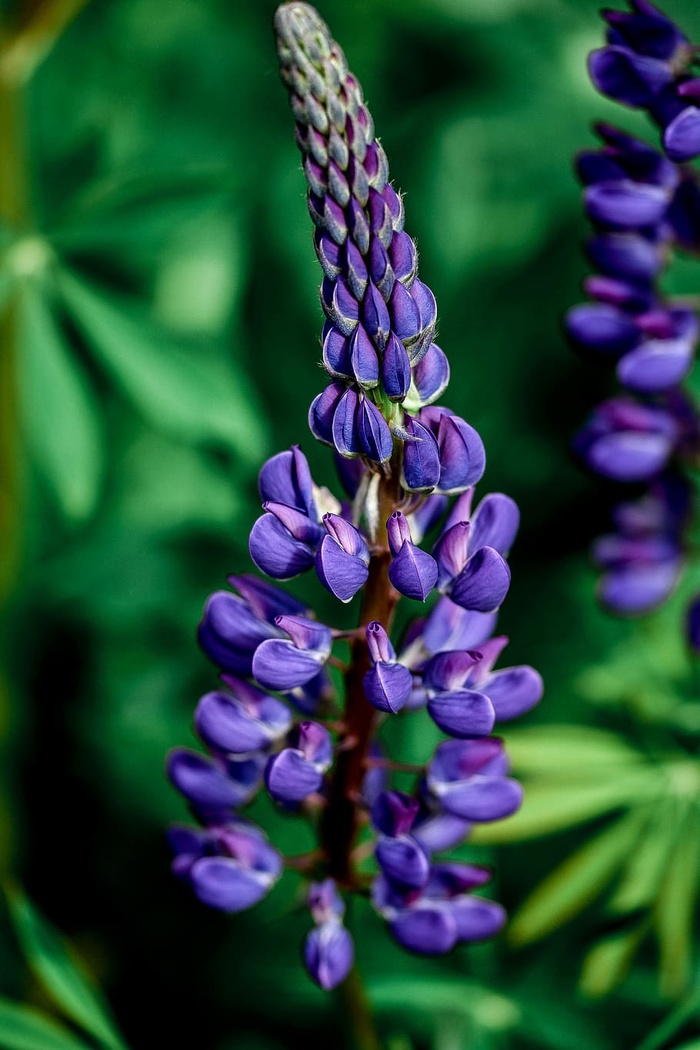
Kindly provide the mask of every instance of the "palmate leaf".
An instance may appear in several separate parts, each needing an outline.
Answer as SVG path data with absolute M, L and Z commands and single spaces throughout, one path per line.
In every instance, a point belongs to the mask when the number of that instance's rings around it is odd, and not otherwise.
M 541 938 L 561 925 L 589 904 L 610 882 L 623 863 L 629 852 L 634 847 L 648 820 L 648 813 L 635 810 L 617 821 L 592 838 L 581 848 L 572 854 L 550 875 L 541 883 L 521 907 L 512 920 L 509 929 L 509 937 L 514 944 L 522 946 Z
M 18 1004 L 5 999 L 0 999 L 0 1046 L 5 1050 L 88 1050 L 86 1044 L 73 1034 L 62 1028 L 47 1016 L 27 1006 Z
M 33 458 L 66 517 L 78 520 L 86 518 L 93 510 L 99 494 L 104 466 L 104 431 L 89 382 L 41 291 L 35 284 L 26 283 L 13 308 L 17 310 L 19 359 L 18 366 L 22 423 L 26 441 Z
M 47 993 L 64 1014 L 93 1036 L 108 1050 L 126 1050 L 125 1045 L 118 1033 L 107 1007 L 96 989 L 91 986 L 78 968 L 60 934 L 36 910 L 21 890 L 13 885 L 6 889 L 13 925 L 29 965 Z
M 152 425 L 172 433 L 181 440 L 224 445 L 234 452 L 238 460 L 252 467 L 263 458 L 265 441 L 256 399 L 241 372 L 233 377 L 231 368 L 200 348 L 170 336 L 159 329 L 132 302 L 120 300 L 92 286 L 77 275 L 64 269 L 58 275 L 58 286 L 66 308 L 87 339 L 92 351 L 126 396 Z
M 540 774 L 544 771 L 550 776 L 595 772 L 597 777 L 603 767 L 614 768 L 636 766 L 645 761 L 644 757 L 639 751 L 628 745 L 620 735 L 588 726 L 546 725 L 513 731 L 506 735 L 508 753 L 513 767 L 521 774 Z
M 669 801 L 661 804 L 654 814 L 649 825 L 635 850 L 630 854 L 622 877 L 608 905 L 609 910 L 618 915 L 649 907 L 658 893 L 664 871 L 669 862 L 680 821 L 678 806 Z

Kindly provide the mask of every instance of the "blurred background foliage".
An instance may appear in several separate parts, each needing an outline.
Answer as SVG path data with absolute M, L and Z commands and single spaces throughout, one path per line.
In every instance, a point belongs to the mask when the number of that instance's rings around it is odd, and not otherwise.
M 170 876 L 162 827 L 184 811 L 162 776 L 166 749 L 189 740 L 193 705 L 214 679 L 194 640 L 202 602 L 229 572 L 247 568 L 246 535 L 258 511 L 254 477 L 264 456 L 301 440 L 319 480 L 331 481 L 328 457 L 306 432 L 306 406 L 320 387 L 318 274 L 285 92 L 278 83 L 269 0 L 3 0 L 0 63 L 0 508 L 3 616 L 0 698 L 0 868 L 20 880 L 40 911 L 9 882 L 0 937 L 0 1047 L 17 1050 L 76 1050 L 84 1046 L 252 1050 L 341 1045 L 346 1026 L 336 1000 L 312 988 L 297 962 L 306 923 L 292 875 L 256 911 L 229 920 L 198 905 Z M 362 82 L 421 252 L 421 271 L 440 305 L 440 342 L 453 364 L 448 404 L 481 430 L 489 454 L 486 485 L 516 497 L 524 518 L 501 628 L 512 637 L 509 663 L 530 662 L 543 671 L 548 691 L 540 710 L 507 736 L 528 797 L 521 815 L 480 832 L 462 854 L 495 865 L 497 893 L 515 917 L 505 939 L 437 961 L 410 958 L 392 944 L 369 909 L 357 907 L 351 923 L 387 1050 L 668 1050 L 700 1047 L 700 996 L 695 907 L 700 839 L 700 696 L 680 635 L 685 594 L 646 624 L 618 622 L 596 608 L 586 545 L 605 525 L 608 493 L 578 472 L 567 451 L 571 432 L 611 381 L 571 355 L 560 334 L 560 313 L 578 299 L 585 229 L 570 160 L 589 141 L 591 119 L 608 118 L 642 131 L 640 120 L 597 97 L 587 81 L 584 57 L 603 35 L 592 0 L 346 0 L 321 8 Z M 397 723 L 395 746 L 424 753 L 426 724 L 415 718 Z M 282 848 L 302 849 L 294 824 L 270 812 L 264 822 Z M 700 39 L 696 0 L 667 0 L 667 11 Z M 698 274 L 685 268 L 682 291 L 697 290 Z M 92 983 L 105 988 L 122 1037 Z M 71 938 L 68 949 L 41 913 Z

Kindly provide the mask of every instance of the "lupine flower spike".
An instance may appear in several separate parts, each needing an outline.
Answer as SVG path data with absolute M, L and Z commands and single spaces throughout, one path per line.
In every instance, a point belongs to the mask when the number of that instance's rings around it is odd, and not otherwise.
M 664 601 L 675 588 L 684 567 L 686 542 L 685 533 L 692 509 L 692 490 L 686 469 L 698 461 L 700 442 L 697 407 L 683 384 L 694 365 L 700 328 L 695 308 L 665 295 L 659 282 L 676 251 L 700 254 L 700 188 L 697 171 L 684 162 L 700 156 L 700 80 L 696 48 L 673 22 L 645 0 L 630 0 L 630 11 L 602 11 L 608 26 L 608 45 L 590 54 L 589 67 L 593 83 L 602 93 L 630 107 L 643 109 L 662 130 L 662 150 L 605 123 L 595 126 L 602 148 L 583 151 L 577 159 L 577 172 L 584 187 L 583 203 L 594 230 L 587 251 L 598 273 L 583 282 L 589 301 L 569 311 L 566 324 L 572 343 L 582 353 L 613 364 L 622 392 L 599 405 L 576 439 L 577 452 L 591 470 L 632 493 L 620 498 L 613 511 L 614 531 L 598 540 L 592 554 L 601 571 L 600 598 L 611 611 L 632 616 L 646 613 Z
M 178 749 L 169 757 L 169 778 L 187 800 L 200 829 L 177 827 L 171 832 L 175 871 L 204 903 L 225 911 L 238 911 L 259 901 L 282 875 L 283 858 L 241 811 L 263 787 L 284 811 L 315 822 L 319 849 L 292 862 L 309 881 L 307 899 L 313 922 L 302 951 L 310 978 L 326 990 L 343 981 L 353 964 L 353 941 L 343 922 L 345 894 L 368 895 L 398 942 L 411 951 L 432 955 L 495 934 L 505 920 L 501 907 L 476 893 L 488 880 L 489 872 L 439 856 L 463 841 L 473 823 L 498 820 L 514 812 L 521 803 L 521 787 L 510 777 L 503 743 L 490 734 L 495 724 L 526 712 L 541 699 L 542 680 L 530 666 L 494 670 L 508 639 L 494 635 L 496 613 L 511 583 L 506 559 L 518 528 L 518 508 L 507 496 L 491 493 L 474 506 L 474 489 L 485 469 L 484 445 L 475 429 L 448 408 L 434 405 L 449 383 L 448 359 L 434 341 L 437 302 L 418 274 L 416 246 L 404 227 L 404 209 L 357 81 L 317 11 L 304 3 L 281 6 L 274 17 L 282 79 L 288 90 L 306 177 L 315 248 L 323 274 L 320 299 L 327 319 L 322 334 L 322 359 L 329 381 L 312 403 L 308 421 L 314 437 L 334 450 L 336 467 L 349 503 L 316 486 L 300 446 L 273 456 L 260 470 L 261 515 L 250 532 L 250 556 L 261 573 L 279 582 L 310 571 L 341 604 L 358 598 L 358 629 L 348 634 L 318 620 L 310 608 L 267 579 L 246 575 L 230 577 L 231 587 L 208 598 L 199 632 L 201 647 L 221 672 L 220 687 L 199 700 L 194 723 L 207 754 Z M 385 720 L 400 717 L 430 718 L 447 738 L 423 761 L 411 793 L 394 790 L 390 779 L 402 756 L 387 756 L 378 735 Z M 428 615 L 410 628 L 402 644 L 391 634 L 398 601 L 431 602 Z M 351 649 L 342 695 L 336 697 L 328 669 L 338 643 Z M 366 834 L 374 835 L 375 875 L 366 870 Z M 438 535 L 429 549 L 422 545 L 431 529 Z

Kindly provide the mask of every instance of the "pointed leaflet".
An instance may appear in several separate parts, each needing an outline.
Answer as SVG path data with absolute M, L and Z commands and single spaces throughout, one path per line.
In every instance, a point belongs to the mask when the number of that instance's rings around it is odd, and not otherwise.
M 5 999 L 0 999 L 0 1046 L 5 1050 L 88 1050 L 87 1045 L 72 1033 L 58 1026 L 54 1020 L 28 1006 L 17 1004 Z
M 121 300 L 95 288 L 78 276 L 64 269 L 60 271 L 58 284 L 66 307 L 87 339 L 93 353 L 141 414 L 155 426 L 171 432 L 182 440 L 224 443 L 250 466 L 258 461 L 265 446 L 255 394 L 245 386 L 241 372 L 237 371 L 234 383 L 230 369 L 206 351 L 202 345 L 178 339 L 158 328 L 128 300 Z
M 96 399 L 81 365 L 40 292 L 33 287 L 26 287 L 19 300 L 19 370 L 22 423 L 30 453 L 49 484 L 67 518 L 84 519 L 92 512 L 98 497 L 104 465 L 104 436 L 101 418 L 95 409 Z
M 109 1050 L 125 1050 L 125 1045 L 118 1034 L 98 991 L 91 986 L 75 964 L 67 947 L 58 933 L 34 908 L 19 887 L 11 886 L 6 891 L 14 928 L 30 967 L 46 992 L 67 1017 L 76 1022 Z
M 556 929 L 589 904 L 610 882 L 632 850 L 636 848 L 648 818 L 647 812 L 634 811 L 607 827 L 570 856 L 536 888 L 511 921 L 509 935 L 514 944 L 523 945 L 531 943 Z

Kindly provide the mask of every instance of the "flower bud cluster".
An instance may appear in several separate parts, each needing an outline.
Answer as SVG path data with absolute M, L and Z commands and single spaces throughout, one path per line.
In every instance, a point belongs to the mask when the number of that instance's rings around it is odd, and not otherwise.
M 613 510 L 614 532 L 598 540 L 592 554 L 602 573 L 599 591 L 602 602 L 614 612 L 629 615 L 644 614 L 669 597 L 684 564 L 684 532 L 691 509 L 691 489 L 683 469 L 697 460 L 700 444 L 697 408 L 682 385 L 693 368 L 700 330 L 696 310 L 665 295 L 660 284 L 674 251 L 700 253 L 700 188 L 695 170 L 676 162 L 696 154 L 700 148 L 679 156 L 679 125 L 687 130 L 700 113 L 685 93 L 694 51 L 678 28 L 645 0 L 631 0 L 632 13 L 605 11 L 610 46 L 592 54 L 589 65 L 593 81 L 600 90 L 619 101 L 644 108 L 665 128 L 666 154 L 612 126 L 595 125 L 603 148 L 583 151 L 577 158 L 577 173 L 584 187 L 584 206 L 595 233 L 586 247 L 597 272 L 583 282 L 589 301 L 570 310 L 565 321 L 568 334 L 576 350 L 601 362 L 613 364 L 623 392 L 600 404 L 575 439 L 576 451 L 591 470 L 612 482 L 634 487 L 634 497 L 623 499 Z
M 195 728 L 207 754 L 177 749 L 169 757 L 168 773 L 202 827 L 173 829 L 174 870 L 204 903 L 232 913 L 255 903 L 269 891 L 284 869 L 282 857 L 240 812 L 263 789 L 284 812 L 311 821 L 317 829 L 319 849 L 287 862 L 311 881 L 307 897 L 313 923 L 302 950 L 307 971 L 322 988 L 332 988 L 347 976 L 354 954 L 340 891 L 368 894 L 399 944 L 429 956 L 496 933 L 505 919 L 501 906 L 473 893 L 488 881 L 488 872 L 441 856 L 464 840 L 473 824 L 501 819 L 516 811 L 523 797 L 493 726 L 529 711 L 543 695 L 541 677 L 529 666 L 496 668 L 508 638 L 495 634 L 496 614 L 511 584 L 507 557 L 518 530 L 519 510 L 508 496 L 491 492 L 474 505 L 474 486 L 485 470 L 485 449 L 476 431 L 448 409 L 425 404 L 447 380 L 445 357 L 431 342 L 435 318 L 434 298 L 415 276 L 415 248 L 404 233 L 399 198 L 386 182 L 386 160 L 373 134 L 360 89 L 319 15 L 304 3 L 280 7 L 276 18 L 283 77 L 290 90 L 317 233 L 317 250 L 326 274 L 324 360 L 333 362 L 334 383 L 312 406 L 312 428 L 317 437 L 328 397 L 334 402 L 323 437 L 339 451 L 336 464 L 348 501 L 315 484 L 307 459 L 298 445 L 273 457 L 259 471 L 262 514 L 252 527 L 248 548 L 255 566 L 270 579 L 283 582 L 310 571 L 341 604 L 361 595 L 358 628 L 347 631 L 320 622 L 311 610 L 276 584 L 248 574 L 229 578 L 233 590 L 216 592 L 206 603 L 199 631 L 200 645 L 220 672 L 221 687 L 198 701 Z M 387 754 L 379 734 L 385 721 L 408 716 L 431 720 L 443 741 L 414 768 Z M 401 599 L 431 604 L 399 639 L 393 630 L 394 609 Z M 440 375 L 429 398 L 422 397 L 428 366 Z M 394 773 L 414 776 L 413 791 L 395 789 Z M 414 416 L 401 409 L 411 395 L 422 404 Z M 392 354 L 409 368 L 388 366 Z M 401 388 L 391 385 L 397 373 L 405 374 Z

